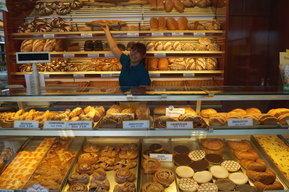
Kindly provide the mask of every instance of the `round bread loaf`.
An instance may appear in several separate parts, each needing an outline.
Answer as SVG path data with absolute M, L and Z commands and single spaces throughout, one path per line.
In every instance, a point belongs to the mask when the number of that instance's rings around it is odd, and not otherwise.
M 196 58 L 195 63 L 196 61 L 196 70 L 205 70 L 206 68 L 206 62 L 205 58 Z
M 166 21 L 165 17 L 161 16 L 158 18 L 158 30 L 166 30 L 167 28 Z
M 163 43 L 160 41 L 159 41 L 155 43 L 155 50 L 158 51 L 162 51 L 163 49 Z
M 179 17 L 178 21 L 177 19 L 178 26 L 178 30 L 187 30 L 188 28 L 188 22 L 187 18 L 182 16 L 183 17 Z
M 173 50 L 172 43 L 169 41 L 165 42 L 163 44 L 163 49 L 167 51 Z
M 167 20 L 167 29 L 170 30 L 177 30 L 178 28 L 178 24 L 176 20 L 172 17 L 169 17 Z
M 158 19 L 153 17 L 150 19 L 150 30 L 154 31 L 158 30 Z
M 159 59 L 158 68 L 160 70 L 168 70 L 169 66 L 168 68 L 169 65 L 168 60 L 167 58 L 161 58 Z
M 206 69 L 209 70 L 215 70 L 217 67 L 217 59 L 215 58 L 207 58 L 206 61 Z
M 182 47 L 179 41 L 176 41 L 172 43 L 172 46 L 173 50 L 178 51 L 182 50 Z

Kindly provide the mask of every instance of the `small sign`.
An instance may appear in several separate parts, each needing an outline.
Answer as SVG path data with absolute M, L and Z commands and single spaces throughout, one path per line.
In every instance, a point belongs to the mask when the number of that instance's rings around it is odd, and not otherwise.
M 104 78 L 111 78 L 112 76 L 112 74 L 101 74 L 101 77 Z
M 150 158 L 155 158 L 160 160 L 161 161 L 173 161 L 173 155 L 171 154 L 160 154 L 150 153 Z
M 166 57 L 166 53 L 156 53 L 155 52 L 154 57 Z
M 14 192 L 14 190 L 2 189 L 1 188 L 0 192 Z
M 162 33 L 152 33 L 153 38 L 154 37 L 158 37 L 163 36 L 165 35 Z
M 44 124 L 44 129 L 65 129 L 66 127 L 66 122 L 64 121 L 45 121 Z
M 85 76 L 85 74 L 73 74 L 73 77 L 76 78 L 84 78 Z
M 180 36 L 184 36 L 184 33 L 182 32 L 178 32 L 176 33 L 172 33 L 172 36 L 175 36 L 173 37 L 178 36 L 176 37 Z
M 92 121 L 76 121 L 74 122 L 70 121 L 72 122 L 67 122 L 67 126 L 65 126 L 69 129 L 92 129 Z
M 105 57 L 113 57 L 115 56 L 111 53 L 107 53 L 106 52 Z
M 16 52 L 16 62 L 17 64 L 28 63 L 49 63 L 51 61 L 51 57 L 49 52 Z
M 127 36 L 130 37 L 139 37 L 139 33 L 137 32 L 133 33 L 127 33 Z
M 75 56 L 75 54 L 63 54 L 63 57 L 66 58 L 74 58 Z
M 181 122 L 167 122 L 167 128 L 170 129 L 192 129 L 193 127 L 193 122 L 189 121 L 185 121 Z
M 166 108 L 166 116 L 173 117 L 178 117 L 182 114 L 185 114 L 185 109 L 183 108 L 175 108 L 172 106 L 168 107 L 170 108 Z
M 33 185 L 32 188 L 29 188 L 25 191 L 28 192 L 48 192 L 50 191 L 46 188 L 40 185 Z
M 198 37 L 202 37 L 206 36 L 206 33 L 194 33 L 194 36 Z
M 237 127 L 242 126 L 253 126 L 253 119 L 229 119 L 228 122 L 228 126 L 233 126 L 231 127 L 239 126 Z
M 55 34 L 43 34 L 43 37 L 49 39 L 55 38 Z
M 39 127 L 39 122 L 37 121 L 14 121 L 14 128 L 25 129 L 38 129 Z
M 85 38 L 89 38 L 93 37 L 93 34 L 91 33 L 81 33 L 81 37 Z
M 99 54 L 88 54 L 88 57 L 91 58 L 98 58 L 99 56 Z
M 195 77 L 195 73 L 185 73 L 184 72 L 183 77 Z
M 146 129 L 150 128 L 150 122 L 148 120 L 144 120 L 142 121 L 123 121 L 123 129 Z
M 161 77 L 160 76 L 160 73 L 153 73 L 155 74 L 150 74 L 150 77 L 157 78 Z

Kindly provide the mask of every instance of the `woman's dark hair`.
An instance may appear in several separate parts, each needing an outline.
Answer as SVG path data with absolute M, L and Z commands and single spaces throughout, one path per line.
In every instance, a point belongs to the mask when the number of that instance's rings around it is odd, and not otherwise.
M 131 50 L 135 50 L 141 54 L 141 55 L 145 55 L 146 53 L 146 46 L 142 43 L 136 43 L 132 45 Z

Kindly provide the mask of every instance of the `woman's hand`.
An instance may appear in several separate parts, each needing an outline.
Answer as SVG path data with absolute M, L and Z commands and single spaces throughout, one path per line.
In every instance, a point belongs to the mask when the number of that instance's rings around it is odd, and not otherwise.
M 106 25 L 102 27 L 102 28 L 106 34 L 111 32 L 110 31 L 110 30 L 108 25 L 106 23 Z

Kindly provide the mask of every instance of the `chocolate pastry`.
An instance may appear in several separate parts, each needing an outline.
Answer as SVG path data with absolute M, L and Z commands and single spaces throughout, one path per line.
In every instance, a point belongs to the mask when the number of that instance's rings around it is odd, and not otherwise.
M 191 160 L 188 156 L 189 155 L 183 154 L 177 154 L 173 156 L 174 163 L 179 166 L 184 165 L 188 165 L 193 162 Z
M 80 192 L 84 191 L 87 191 L 88 190 L 86 185 L 84 184 L 78 183 L 73 184 L 69 185 L 69 187 L 68 191 L 82 191 Z
M 77 170 L 78 173 L 83 174 L 89 174 L 89 175 L 93 173 L 93 169 L 91 165 L 86 163 L 81 163 L 83 164 L 79 164 Z
M 185 146 L 181 145 L 178 145 L 174 147 L 174 151 L 178 154 L 188 154 L 189 152 L 189 148 Z
M 205 157 L 205 159 L 211 163 L 216 164 L 221 164 L 223 161 L 223 157 L 221 155 L 215 154 L 207 154 Z
M 204 160 L 199 160 L 201 161 L 195 161 L 188 165 L 190 166 L 190 167 L 194 169 L 194 171 L 201 171 L 207 169 L 209 165 L 208 161 Z
M 155 153 L 149 149 L 147 150 L 145 150 L 142 155 L 144 155 L 142 156 L 146 159 L 150 157 L 150 153 Z
M 103 181 L 95 181 L 94 183 L 90 183 L 89 192 L 109 192 L 110 186 L 110 184 L 108 180 L 106 179 Z
M 151 151 L 155 152 L 159 152 L 163 150 L 163 148 L 161 144 L 158 144 L 154 143 L 156 144 L 151 144 L 149 148 Z
M 126 168 L 130 169 L 136 167 L 137 163 L 137 162 L 133 160 L 123 159 L 115 163 L 114 168 L 116 170 L 122 168 Z
M 96 40 L 94 43 L 94 50 L 97 51 L 103 51 L 103 45 L 101 40 Z
M 97 162 L 98 160 L 98 154 L 96 153 L 85 153 L 81 154 L 78 158 L 78 163 L 84 163 L 93 164 Z
M 219 190 L 222 191 L 232 191 L 234 190 L 236 186 L 235 183 L 234 184 L 231 180 L 227 179 L 217 179 L 215 183 L 218 187 Z
M 257 191 L 255 187 L 251 186 L 248 184 L 241 184 L 243 185 L 238 185 L 236 188 L 237 191 L 242 192 L 256 192 Z
M 116 185 L 113 191 L 114 192 L 136 192 L 136 187 L 134 183 L 127 182 L 123 184 L 120 184 Z
M 98 144 L 92 143 L 86 143 L 83 147 L 83 151 L 89 153 L 96 153 L 100 151 L 100 146 Z
M 87 174 L 80 174 L 76 172 L 72 173 L 68 179 L 68 182 L 71 184 L 77 183 L 88 184 L 89 180 L 89 175 Z
M 84 50 L 87 51 L 93 51 L 94 49 L 94 44 L 92 40 L 86 40 L 84 46 Z
M 100 168 L 96 170 L 95 170 L 91 176 L 92 178 L 91 177 L 91 182 L 94 183 L 96 181 L 104 181 L 106 178 L 106 173 L 104 169 Z

